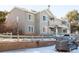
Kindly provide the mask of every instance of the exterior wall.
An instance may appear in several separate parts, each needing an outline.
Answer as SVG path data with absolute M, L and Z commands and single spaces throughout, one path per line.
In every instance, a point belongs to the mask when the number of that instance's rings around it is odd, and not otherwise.
M 61 21 L 55 17 L 53 17 L 53 19 L 49 21 L 49 30 L 50 28 L 49 33 L 51 35 L 55 35 L 56 33 L 56 26 L 57 28 L 59 33 L 61 30 L 62 29 L 58 26 L 61 24 Z
M 50 30 L 50 34 L 58 34 L 59 35 L 59 34 L 70 33 L 70 26 L 69 26 L 69 23 L 67 19 L 58 19 L 54 17 L 54 20 L 53 20 L 49 22 L 50 23 L 50 26 L 48 26 L 52 28 L 53 30 Z M 63 24 L 62 21 L 65 21 L 66 23 Z M 67 32 L 64 32 L 64 30 Z M 56 30 L 56 28 L 58 29 Z M 57 31 L 57 32 L 56 32 Z
M 12 27 L 14 28 L 17 27 L 17 16 L 19 20 L 18 21 L 19 30 L 23 30 L 21 31 L 25 33 L 26 32 L 28 32 L 28 26 L 30 25 L 31 27 L 31 24 L 34 28 L 34 21 L 35 17 L 34 14 L 29 13 L 21 10 L 17 8 L 15 8 L 10 12 L 11 13 L 7 15 L 7 18 L 5 22 L 8 28 L 9 27 L 13 28 Z M 32 15 L 32 19 L 29 21 L 28 15 L 30 15 L 28 14 Z
M 48 35 L 48 25 L 49 17 L 45 11 L 42 11 L 40 14 L 40 34 L 43 34 Z M 47 26 L 45 27 L 47 27 L 47 32 L 43 32 L 43 27 Z M 46 16 L 46 21 L 43 21 L 43 16 Z
M 54 23 L 54 25 L 59 25 L 57 26 L 61 25 L 61 23 L 60 19 L 55 18 Z
M 51 32 L 49 28 L 50 24 L 51 24 L 53 23 L 50 21 L 50 17 L 51 18 L 46 12 L 47 11 L 43 11 L 38 13 L 34 16 L 36 17 L 35 22 L 36 26 L 35 24 L 35 29 L 36 33 L 44 35 L 49 35 Z M 47 32 L 43 32 L 43 27 L 44 27 L 47 26 Z M 45 21 L 43 21 L 43 16 L 46 16 L 47 18 L 47 20 Z M 50 23 L 50 22 L 51 22 L 51 23 Z
M 27 16 L 26 21 L 24 27 L 25 28 L 25 32 L 29 32 L 29 28 L 27 27 L 32 26 L 33 28 L 33 32 L 36 32 L 34 31 L 35 27 L 34 25 L 35 23 L 35 15 L 30 13 L 26 13 L 26 18 Z M 29 15 L 31 15 L 31 19 L 29 21 Z
M 7 18 L 5 22 L 7 27 L 11 28 L 15 28 L 16 27 L 17 29 L 17 15 L 19 19 L 18 22 L 19 30 L 22 30 L 20 29 L 25 30 L 23 29 L 25 22 L 24 24 L 26 17 L 26 13 L 20 10 L 21 9 L 14 8 L 7 16 Z
M 35 15 L 35 33 L 38 34 L 40 33 L 40 12 L 36 14 Z
M 63 28 L 67 31 L 66 33 L 70 34 L 70 24 L 68 20 L 67 19 L 63 19 L 64 22 L 65 20 L 66 24 L 60 24 L 64 26 Z
M 47 14 L 49 13 L 45 11 L 47 10 L 45 10 L 41 12 L 39 12 L 35 14 L 30 12 L 24 11 L 20 9 L 16 8 L 14 8 L 7 16 L 7 18 L 5 22 L 7 27 L 16 28 L 17 28 L 17 23 L 19 27 L 19 30 L 22 30 L 23 33 L 28 33 L 26 32 L 30 33 L 43 34 L 44 35 L 55 34 L 56 32 L 56 25 L 58 27 L 58 31 L 61 32 L 63 32 L 63 29 L 66 29 L 68 33 L 70 30 L 70 28 L 68 20 L 67 22 L 66 20 L 67 24 L 62 24 L 62 20 L 58 19 L 55 17 L 53 16 L 55 15 L 50 15 L 52 16 L 48 15 L 51 13 Z M 29 31 L 28 27 L 31 26 L 33 27 L 33 32 L 29 32 Z M 43 27 L 47 27 L 47 32 L 43 32 Z M 46 20 L 44 22 L 43 17 L 44 16 L 46 16 Z M 31 19 L 29 21 L 29 15 L 31 15 Z M 54 18 L 53 20 L 50 20 L 51 16 Z M 52 29 L 54 30 L 50 30 L 50 27 L 54 28 Z M 17 21 L 17 16 L 19 20 L 18 19 L 18 24 Z

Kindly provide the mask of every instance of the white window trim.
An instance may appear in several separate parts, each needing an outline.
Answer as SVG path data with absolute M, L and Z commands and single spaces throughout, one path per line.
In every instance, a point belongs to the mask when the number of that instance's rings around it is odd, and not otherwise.
M 29 29 L 29 27 L 32 27 L 33 29 L 32 33 L 33 31 L 34 33 L 34 26 L 33 25 L 29 25 L 28 28 L 28 32 L 30 32 Z
M 28 21 L 33 21 L 33 19 L 31 18 L 33 18 L 32 14 L 28 14 Z M 29 15 L 31 15 L 30 19 L 29 20 Z
M 49 21 L 48 20 L 48 16 L 44 15 L 42 16 L 42 20 L 45 22 Z M 45 16 L 46 19 L 44 21 L 43 16 Z

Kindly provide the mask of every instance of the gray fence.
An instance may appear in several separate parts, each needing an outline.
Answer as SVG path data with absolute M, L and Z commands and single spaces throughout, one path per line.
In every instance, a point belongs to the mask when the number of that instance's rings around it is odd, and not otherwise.
M 6 34 L 0 34 L 0 41 L 49 41 L 56 40 L 52 37 L 54 36 L 32 36 L 20 35 L 14 35 L 10 34 L 4 35 Z

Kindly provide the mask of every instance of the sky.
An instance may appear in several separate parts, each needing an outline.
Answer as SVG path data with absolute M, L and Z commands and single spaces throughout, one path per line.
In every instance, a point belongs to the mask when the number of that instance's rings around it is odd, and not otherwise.
M 65 17 L 68 12 L 74 10 L 74 9 L 79 11 L 79 5 L 50 5 L 50 9 L 53 14 L 57 17 L 60 18 L 61 17 Z M 5 10 L 8 11 L 12 10 L 15 6 L 18 7 L 27 9 L 31 9 L 36 11 L 40 11 L 48 8 L 48 5 L 0 5 L 0 10 L 3 11 Z
M 48 5 L 52 6 L 50 8 L 51 11 L 55 16 L 60 18 L 61 17 L 65 17 L 66 14 L 70 11 L 74 10 L 74 9 L 79 11 L 79 0 L 0 0 L 0 11 L 5 11 L 3 10 L 9 11 L 16 6 L 17 7 L 19 7 L 27 9 L 32 9 L 36 11 L 40 11 L 48 8 Z

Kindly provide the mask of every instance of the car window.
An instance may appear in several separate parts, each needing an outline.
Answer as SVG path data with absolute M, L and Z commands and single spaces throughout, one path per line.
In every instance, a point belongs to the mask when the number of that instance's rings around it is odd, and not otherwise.
M 67 34 L 66 34 L 63 36 L 71 36 Z

